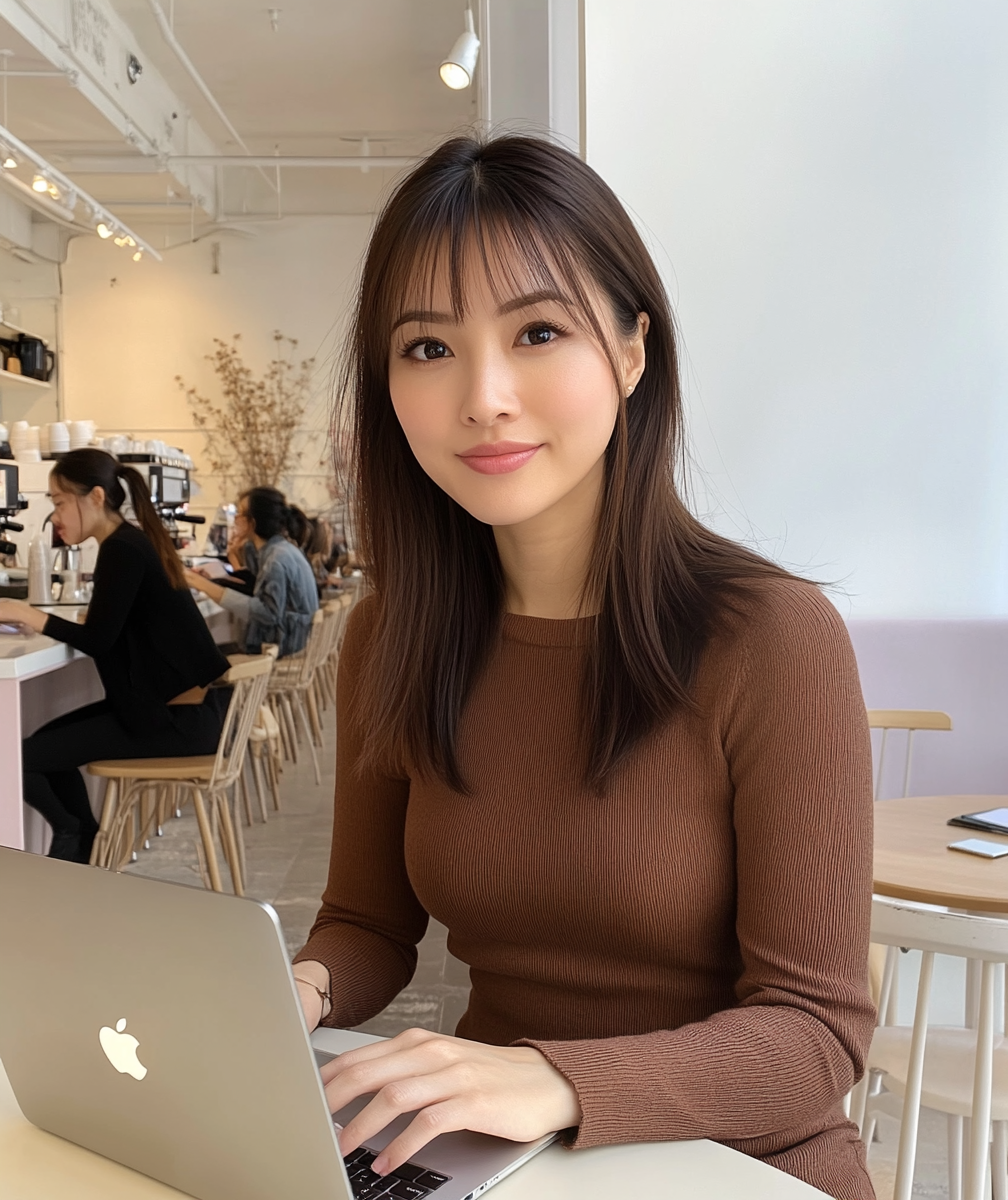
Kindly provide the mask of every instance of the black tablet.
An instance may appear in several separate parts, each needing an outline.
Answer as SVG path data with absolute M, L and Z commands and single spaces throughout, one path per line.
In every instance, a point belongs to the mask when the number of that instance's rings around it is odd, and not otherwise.
M 1002 834 L 1008 836 L 1008 806 L 961 815 L 949 819 L 948 824 L 993 833 Z

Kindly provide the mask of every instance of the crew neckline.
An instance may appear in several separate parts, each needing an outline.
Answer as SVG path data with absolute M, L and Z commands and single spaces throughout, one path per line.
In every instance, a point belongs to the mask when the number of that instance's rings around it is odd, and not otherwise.
M 502 635 L 505 641 L 544 646 L 575 646 L 588 644 L 596 618 L 591 616 L 565 619 L 554 619 L 528 616 L 505 612 L 503 616 Z

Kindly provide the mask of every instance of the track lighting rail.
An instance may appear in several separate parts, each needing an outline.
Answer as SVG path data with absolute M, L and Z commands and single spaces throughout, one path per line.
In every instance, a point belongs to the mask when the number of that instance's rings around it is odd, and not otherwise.
M 85 209 L 88 224 L 100 237 L 113 239 L 115 244 L 133 251 L 133 257 L 137 262 L 145 253 L 160 261 L 162 256 L 144 239 L 134 232 L 97 200 L 81 188 L 40 154 L 10 132 L 5 126 L 0 126 L 0 177 L 7 176 L 19 185 L 19 190 L 34 191 L 40 201 L 51 201 L 61 210 L 60 219 L 67 220 L 66 213 L 76 228 L 88 228 L 77 213 L 78 207 Z M 31 188 L 12 174 L 22 163 L 30 164 L 36 173 Z

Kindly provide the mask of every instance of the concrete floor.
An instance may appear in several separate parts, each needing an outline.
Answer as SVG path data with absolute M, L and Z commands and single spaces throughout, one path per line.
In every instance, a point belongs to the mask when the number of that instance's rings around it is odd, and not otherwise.
M 247 893 L 272 904 L 281 919 L 289 951 L 294 954 L 304 943 L 316 914 L 327 873 L 331 837 L 335 739 L 329 710 L 325 745 L 320 754 L 322 784 L 316 786 L 311 761 L 303 753 L 299 764 L 286 764 L 281 783 L 282 810 L 276 814 L 269 805 L 269 819 L 265 825 L 258 818 L 244 830 L 248 876 Z M 447 929 L 433 921 L 419 948 L 418 968 L 409 986 L 379 1015 L 358 1028 L 387 1037 L 412 1026 L 451 1034 L 466 1008 L 469 986 L 468 968 L 447 952 Z M 178 819 L 169 820 L 162 837 L 154 839 L 130 870 L 143 875 L 201 887 L 195 847 L 198 835 L 191 807 Z M 913 1196 L 936 1200 L 947 1197 L 945 1122 L 938 1114 L 922 1113 Z M 898 1133 L 897 1123 L 884 1117 L 868 1158 L 879 1200 L 891 1199 Z

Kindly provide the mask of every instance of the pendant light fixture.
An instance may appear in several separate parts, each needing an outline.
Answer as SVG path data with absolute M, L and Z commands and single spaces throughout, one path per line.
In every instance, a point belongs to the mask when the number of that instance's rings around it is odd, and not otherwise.
M 472 10 L 467 8 L 465 14 L 466 28 L 458 37 L 448 55 L 440 66 L 440 76 L 445 85 L 454 90 L 459 90 L 469 87 L 473 80 L 480 44 L 475 32 Z

